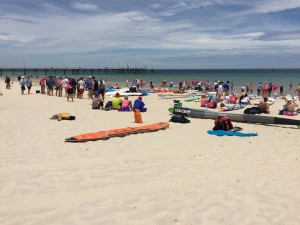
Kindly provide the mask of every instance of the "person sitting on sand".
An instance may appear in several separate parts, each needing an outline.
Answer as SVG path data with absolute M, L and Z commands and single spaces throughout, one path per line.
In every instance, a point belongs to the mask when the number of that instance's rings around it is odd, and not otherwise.
M 134 101 L 133 110 L 137 109 L 141 112 L 146 112 L 147 110 L 148 109 L 144 107 L 145 105 L 145 104 L 142 100 L 142 96 L 139 96 L 138 99 L 137 99 Z
M 119 111 L 131 111 L 132 109 L 132 103 L 129 99 L 128 101 L 128 96 L 124 96 L 124 99 L 121 104 L 121 109 L 120 107 Z
M 115 95 L 115 96 L 112 101 L 112 109 L 117 110 L 121 108 L 122 100 L 120 99 L 120 95 L 118 91 Z
M 251 104 L 250 101 L 250 99 L 247 94 L 245 94 L 241 96 L 239 100 L 239 101 L 240 106 L 242 103 L 244 105 Z
M 216 99 L 210 98 L 209 98 L 205 107 L 210 108 L 216 108 L 217 106 L 218 101 Z
M 103 106 L 104 102 L 103 101 L 102 95 L 99 95 L 98 93 L 97 97 L 93 98 L 92 103 L 92 109 L 102 109 L 103 111 Z
M 233 93 L 230 97 L 230 102 L 231 104 L 235 104 L 237 100 L 237 96 L 236 98 L 235 93 Z
M 294 102 L 295 101 L 291 99 L 287 99 L 287 103 L 282 107 L 284 107 L 283 109 L 286 114 L 295 114 L 296 108 L 296 107 L 300 106 Z
M 267 97 L 264 97 L 263 101 L 262 101 L 258 104 L 258 108 L 261 109 L 263 113 L 269 114 L 270 113 L 269 108 L 269 104 L 267 103 L 268 99 Z

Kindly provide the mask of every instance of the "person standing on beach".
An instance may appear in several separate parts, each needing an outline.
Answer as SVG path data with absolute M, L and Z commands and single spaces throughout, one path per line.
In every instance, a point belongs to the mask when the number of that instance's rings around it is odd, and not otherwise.
M 73 97 L 74 91 L 73 93 L 73 88 L 71 80 L 71 78 L 69 78 L 67 84 L 67 101 L 69 101 L 70 96 L 72 100 L 73 103 Z
M 249 94 L 250 90 L 249 85 L 248 83 L 246 86 L 246 93 Z
M 290 90 L 292 90 L 293 84 L 292 80 L 289 85 L 290 85 Z
M 106 86 L 103 81 L 101 78 L 100 83 L 98 86 L 98 90 L 99 96 L 100 94 L 103 101 L 105 100 Z
M 269 86 L 266 81 L 263 86 L 263 97 L 267 97 L 268 95 Z
M 244 93 L 245 91 L 245 85 L 243 84 L 241 88 L 241 93 Z
M 30 94 L 30 92 L 32 85 L 32 81 L 28 75 L 28 77 L 26 81 L 26 85 L 28 90 L 28 94 Z
M 24 95 L 24 92 L 26 88 L 25 87 L 25 78 L 26 77 L 22 76 L 19 83 L 20 83 L 21 89 L 21 94 Z
M 250 89 L 250 94 L 253 94 L 253 83 L 250 83 L 249 87 Z
M 281 85 L 280 88 L 280 96 L 283 96 L 283 85 Z
M 68 77 L 64 77 L 66 78 L 62 80 L 62 88 L 63 88 L 65 92 L 65 96 L 67 96 L 67 89 Z
M 217 101 L 220 102 L 223 95 L 223 85 L 222 81 L 221 81 L 218 86 L 217 91 Z
M 10 82 L 11 84 L 11 80 L 9 76 L 6 76 L 5 81 L 6 85 L 6 89 L 10 89 L 11 85 Z
M 230 82 L 228 81 L 226 81 L 223 86 L 223 88 L 225 95 L 228 93 L 229 93 L 230 87 Z
M 85 85 L 85 83 L 83 79 L 83 78 L 82 76 L 78 82 L 77 81 L 78 93 L 77 91 L 78 95 L 78 98 L 81 99 L 83 98 L 84 89 Z
M 45 93 L 46 85 L 46 81 L 47 81 L 45 77 L 43 75 L 42 78 L 41 77 L 39 84 L 40 82 L 41 90 L 41 94 L 45 94 L 46 92 Z
M 92 77 L 93 83 L 92 82 L 93 89 L 92 87 L 94 97 L 96 98 L 99 94 L 99 89 L 98 91 L 99 87 L 98 89 L 99 84 L 98 86 L 98 80 L 96 80 L 95 76 Z
M 261 94 L 262 87 L 261 83 L 259 83 L 257 89 L 257 96 L 260 96 Z
M 47 84 L 46 82 L 47 88 L 47 95 L 52 96 L 53 96 L 53 91 L 54 81 L 52 76 L 50 76 L 47 80 Z
M 277 94 L 278 89 L 278 86 L 276 82 L 273 87 L 274 96 L 277 97 L 278 93 Z
M 92 77 L 90 75 L 86 82 L 86 88 L 88 91 L 88 97 L 89 99 L 93 99 L 93 95 L 92 91 L 93 85 Z
M 268 93 L 269 98 L 270 97 L 273 90 L 273 85 L 271 81 L 269 84 Z
M 56 96 L 62 97 L 62 78 L 61 77 L 57 77 L 56 82 L 56 86 L 55 84 L 56 88 Z

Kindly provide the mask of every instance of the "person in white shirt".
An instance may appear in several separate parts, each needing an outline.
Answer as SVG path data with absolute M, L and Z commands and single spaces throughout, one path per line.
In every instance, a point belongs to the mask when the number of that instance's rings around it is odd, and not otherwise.
M 222 82 L 220 82 L 217 90 L 217 99 L 219 103 L 221 100 L 221 98 L 223 94 L 223 87 Z
M 81 99 L 83 98 L 84 89 L 85 85 L 85 83 L 83 79 L 83 78 L 82 76 L 78 82 L 77 81 L 78 93 L 78 98 Z

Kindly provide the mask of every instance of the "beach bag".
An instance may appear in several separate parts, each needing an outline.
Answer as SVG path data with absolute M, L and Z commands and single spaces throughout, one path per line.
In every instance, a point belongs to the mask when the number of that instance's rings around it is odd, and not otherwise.
M 230 98 L 230 103 L 231 103 L 235 104 L 237 99 L 235 98 L 237 97 L 233 96 Z
M 204 97 L 201 101 L 200 105 L 201 107 L 205 107 L 207 103 L 207 99 L 205 98 Z
M 105 110 L 107 111 L 112 109 L 112 101 L 108 101 L 105 106 L 104 109 Z
M 216 108 L 216 106 L 214 100 L 213 100 L 209 102 L 208 101 L 207 106 L 209 108 Z
M 185 117 L 181 115 L 174 115 L 174 117 L 173 115 L 169 121 L 171 122 L 178 123 L 190 123 L 190 120 Z
M 136 109 L 134 109 L 134 113 L 135 123 L 143 123 L 141 114 L 140 110 Z
M 262 114 L 262 110 L 257 107 L 251 107 L 253 108 L 248 108 L 244 110 L 244 114 Z
M 228 131 L 233 129 L 233 126 L 231 121 L 229 117 L 225 116 L 220 116 L 216 118 L 214 122 L 215 126 L 214 125 L 213 130 L 223 130 Z

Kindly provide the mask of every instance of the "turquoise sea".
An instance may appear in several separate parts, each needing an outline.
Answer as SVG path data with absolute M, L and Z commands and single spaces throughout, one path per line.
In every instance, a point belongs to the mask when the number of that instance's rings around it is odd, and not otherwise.
M 284 86 L 284 93 L 290 93 L 289 88 L 289 84 L 292 80 L 294 84 L 293 89 L 297 87 L 300 82 L 300 69 L 196 69 L 198 70 L 192 69 L 158 69 L 148 70 L 142 73 L 118 73 L 115 71 L 109 71 L 105 73 L 105 70 L 93 70 L 93 71 L 86 69 L 79 70 L 75 72 L 71 70 L 55 69 L 48 69 L 47 75 L 65 76 L 77 78 L 82 77 L 94 76 L 98 79 L 102 78 L 106 80 L 106 83 L 114 85 L 116 83 L 123 84 L 128 80 L 130 84 L 135 79 L 145 80 L 148 86 L 151 80 L 157 88 L 165 78 L 168 84 L 172 81 L 176 87 L 180 80 L 186 81 L 199 80 L 213 81 L 217 80 L 224 81 L 230 81 L 234 82 L 234 90 L 239 91 L 242 85 L 250 84 L 252 81 L 255 90 L 259 82 L 263 83 L 268 82 L 276 83 Z M 2 77 L 7 75 L 16 77 L 19 75 L 24 75 L 24 69 L 19 69 L 14 71 L 10 70 L 3 70 Z M 35 77 L 39 77 L 45 74 L 45 70 L 39 70 L 27 69 L 26 74 Z

